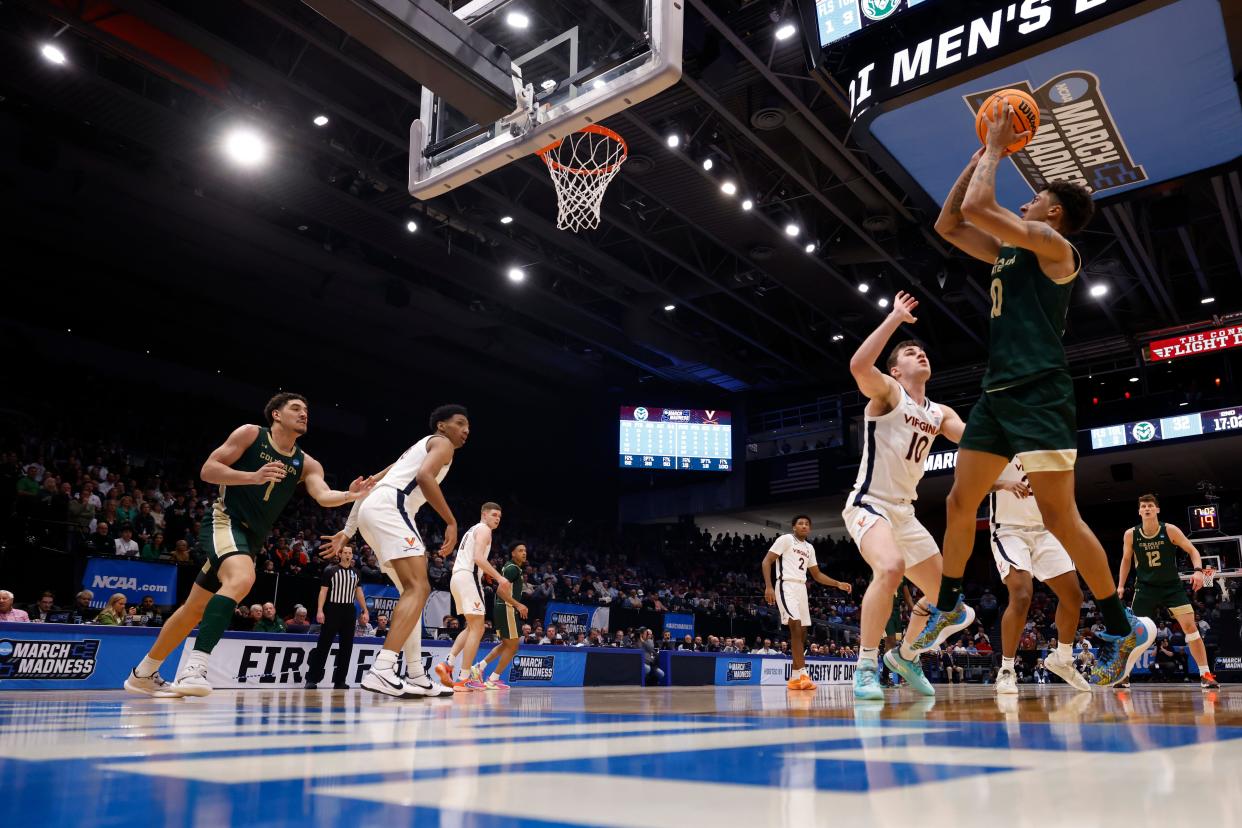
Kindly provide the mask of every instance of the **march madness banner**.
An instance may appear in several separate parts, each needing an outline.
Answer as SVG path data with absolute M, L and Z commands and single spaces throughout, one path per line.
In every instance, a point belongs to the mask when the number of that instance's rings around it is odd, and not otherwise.
M 394 586 L 387 584 L 368 584 L 361 584 L 367 610 L 370 614 L 370 622 L 374 625 L 378 614 L 387 615 L 391 620 L 393 609 L 400 595 Z M 451 598 L 450 593 L 437 589 L 430 594 L 424 608 L 423 619 L 423 628 L 441 629 L 444 616 L 451 614 Z
M 0 623 L 0 690 L 84 690 L 119 689 L 131 669 L 147 654 L 159 631 L 151 628 L 37 623 L 6 623 Z M 168 664 L 178 663 L 180 652 L 180 646 L 169 658 Z
M 176 603 L 177 569 L 173 564 L 154 563 L 102 558 L 88 558 L 82 585 L 95 594 L 90 606 L 94 608 L 102 608 L 114 593 L 123 593 L 130 605 L 138 604 L 145 595 L 152 595 L 155 605 L 171 605 Z
M 608 630 L 609 608 L 556 602 L 549 602 L 545 612 L 545 627 L 552 624 L 571 641 L 579 632 L 587 634 L 593 629 Z
M 695 616 L 691 613 L 665 613 L 663 631 L 669 632 L 674 640 L 681 640 L 687 635 L 694 636 Z

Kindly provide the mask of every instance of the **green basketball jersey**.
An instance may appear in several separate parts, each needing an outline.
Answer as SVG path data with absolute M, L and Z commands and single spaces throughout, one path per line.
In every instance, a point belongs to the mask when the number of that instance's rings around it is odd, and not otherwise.
M 1136 564 L 1136 575 L 1138 584 L 1152 586 L 1180 585 L 1177 557 L 1178 547 L 1169 539 L 1166 524 L 1161 522 L 1157 533 L 1152 537 L 1144 536 L 1141 523 L 1133 529 L 1133 546 Z
M 984 391 L 997 391 L 1019 385 L 1037 376 L 1057 370 L 1068 370 L 1068 363 L 1061 340 L 1065 327 L 1074 276 L 1069 276 L 1060 285 L 1054 282 L 1041 270 L 1036 254 L 1029 250 L 1010 246 L 1002 246 L 992 272 L 990 294 L 992 303 L 989 324 L 989 361 L 982 383 Z
M 524 585 L 522 568 L 512 561 L 505 564 L 501 571 L 502 576 L 506 578 L 512 585 L 512 600 L 520 602 L 524 591 Z M 505 603 L 497 591 L 495 595 L 494 599 L 496 606 L 503 606 Z
M 226 517 L 241 521 L 254 533 L 265 537 L 297 488 L 304 466 L 304 454 L 296 445 L 292 455 L 286 455 L 273 448 L 270 429 L 263 427 L 254 441 L 230 468 L 242 471 L 255 471 L 270 462 L 283 462 L 286 468 L 286 478 L 261 485 L 221 486 L 217 504 L 222 506 Z

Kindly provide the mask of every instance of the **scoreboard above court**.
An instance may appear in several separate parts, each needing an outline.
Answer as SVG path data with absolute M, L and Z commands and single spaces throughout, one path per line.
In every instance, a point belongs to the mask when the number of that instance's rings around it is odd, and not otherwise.
M 1093 450 L 1105 449 L 1192 437 L 1242 431 L 1242 407 L 1159 418 L 1090 429 L 1091 446 Z
M 930 0 L 814 0 L 815 30 L 820 48 L 825 48 L 870 26 L 899 21 L 905 11 Z
M 619 466 L 623 468 L 701 471 L 732 471 L 732 440 L 730 412 L 720 410 L 663 408 L 643 406 L 621 406 L 619 422 Z

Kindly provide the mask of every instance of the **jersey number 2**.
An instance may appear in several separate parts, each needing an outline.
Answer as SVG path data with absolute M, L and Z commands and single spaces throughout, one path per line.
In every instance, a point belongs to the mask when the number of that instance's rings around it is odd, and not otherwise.
M 912 436 L 912 440 L 905 459 L 917 462 L 922 462 L 924 454 L 930 442 L 930 438 L 926 435 L 921 435 L 916 432 Z
M 1001 278 L 994 278 L 991 283 L 990 288 L 990 293 L 992 304 L 990 318 L 997 318 L 1002 315 L 1003 295 L 1003 284 Z

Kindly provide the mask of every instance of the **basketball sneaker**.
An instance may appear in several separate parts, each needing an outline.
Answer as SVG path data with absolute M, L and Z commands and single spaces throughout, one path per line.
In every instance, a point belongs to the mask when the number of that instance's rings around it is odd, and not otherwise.
M 802 690 L 801 678 L 801 674 L 794 674 L 787 682 L 787 690 Z
M 1129 632 L 1123 636 L 1116 636 L 1101 632 L 1097 636 L 1102 642 L 1096 665 L 1090 673 L 1089 683 L 1095 686 L 1107 687 L 1115 685 L 1129 676 L 1133 666 L 1154 641 L 1156 631 L 1154 623 L 1148 618 L 1134 616 L 1130 609 L 1125 609 L 1126 616 L 1131 625 Z
M 140 677 L 132 669 L 124 684 L 124 689 L 131 693 L 145 695 L 158 698 L 179 698 L 180 694 L 171 690 L 169 685 L 162 677 L 158 671 L 149 676 Z
M 1119 690 L 1129 690 L 1131 686 L 1130 679 L 1128 675 L 1124 680 L 1114 685 L 1113 684 L 1113 688 Z
M 855 670 L 853 686 L 855 698 L 860 700 L 877 701 L 882 701 L 884 697 L 883 690 L 879 683 L 878 669 L 875 661 L 861 661 Z
M 1003 668 L 998 671 L 995 686 L 995 691 L 998 696 L 1003 695 L 1017 695 L 1019 692 L 1017 685 L 1017 678 L 1014 670 L 1010 668 Z
M 929 607 L 929 617 L 925 628 L 911 645 L 911 649 L 918 653 L 936 648 L 952 635 L 970 626 L 975 621 L 975 611 L 964 603 L 964 599 L 960 596 L 952 612 L 943 612 L 933 605 Z
M 445 687 L 451 687 L 454 685 L 453 666 L 447 661 L 442 661 L 435 666 L 435 671 L 440 680 L 440 683 Z
M 815 691 L 817 686 L 808 676 L 805 672 L 800 675 L 800 684 L 798 689 L 802 690 Z
M 168 687 L 170 691 L 182 696 L 189 696 L 204 697 L 210 694 L 213 689 L 207 679 L 207 664 L 191 664 L 183 668 L 175 683 Z
M 1081 692 L 1090 692 L 1092 688 L 1085 678 L 1076 668 L 1072 657 L 1067 659 L 1054 648 L 1044 660 L 1045 667 L 1075 689 Z
M 1201 679 L 1201 689 L 1218 689 L 1219 685 L 1213 673 L 1209 671 L 1202 671 L 1200 675 Z
M 407 697 L 423 697 L 432 698 L 450 695 L 452 691 L 448 686 L 439 685 L 435 683 L 425 674 L 415 677 L 411 677 L 407 674 L 403 679 L 406 689 Z
M 464 685 L 471 691 L 483 691 L 487 689 L 486 685 L 477 667 L 472 667 L 469 672 Z
M 382 666 L 375 664 L 364 674 L 360 683 L 362 688 L 369 691 L 398 698 L 408 697 L 409 691 L 405 682 L 396 672 L 395 662 L 390 666 Z
M 912 689 L 924 696 L 935 696 L 935 689 L 926 678 L 923 672 L 920 659 L 916 656 L 912 661 L 901 657 L 899 647 L 893 647 L 884 654 L 884 662 L 890 671 L 904 679 Z
M 507 690 L 512 688 L 500 677 L 498 675 L 493 678 L 490 678 L 485 682 L 487 689 L 494 690 Z

